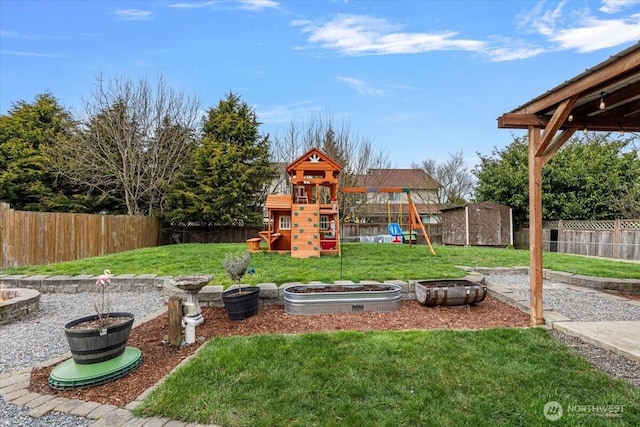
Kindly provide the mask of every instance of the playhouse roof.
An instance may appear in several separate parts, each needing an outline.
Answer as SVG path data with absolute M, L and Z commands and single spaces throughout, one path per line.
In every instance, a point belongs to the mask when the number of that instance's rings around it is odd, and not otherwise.
M 291 209 L 292 205 L 292 200 L 290 195 L 282 194 L 272 194 L 267 196 L 265 205 L 267 209 L 282 209 L 284 210 Z
M 291 171 L 302 169 L 309 170 L 326 170 L 339 172 L 342 170 L 342 166 L 337 163 L 327 155 L 318 149 L 316 148 L 312 148 L 290 164 L 287 168 L 287 173 L 291 173 Z

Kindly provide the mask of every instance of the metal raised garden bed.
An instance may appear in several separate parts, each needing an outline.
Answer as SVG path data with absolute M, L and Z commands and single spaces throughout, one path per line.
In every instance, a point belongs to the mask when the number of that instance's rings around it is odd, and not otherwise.
M 346 313 L 367 311 L 374 312 L 393 312 L 400 309 L 402 296 L 401 287 L 395 284 L 351 284 L 339 285 L 316 284 L 287 287 L 284 292 L 284 302 L 285 312 L 291 314 L 311 315 L 329 313 Z

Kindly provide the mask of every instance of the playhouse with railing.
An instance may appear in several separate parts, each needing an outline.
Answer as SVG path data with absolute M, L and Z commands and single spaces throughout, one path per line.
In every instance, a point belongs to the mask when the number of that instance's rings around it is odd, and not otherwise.
M 318 149 L 313 148 L 287 166 L 286 171 L 288 175 L 291 188 L 290 194 L 272 194 L 267 196 L 265 207 L 267 211 L 268 229 L 259 233 L 260 237 L 251 239 L 247 242 L 251 251 L 261 250 L 260 242 L 266 242 L 267 251 L 290 251 L 292 257 L 303 258 L 318 256 L 331 253 L 340 253 L 339 236 L 338 177 L 342 167 Z
M 291 190 L 289 194 L 272 194 L 267 196 L 265 206 L 267 213 L 268 230 L 259 232 L 259 237 L 247 240 L 249 250 L 253 252 L 265 249 L 260 243 L 266 243 L 266 251 L 290 252 L 292 257 L 299 258 L 316 257 L 325 254 L 336 254 L 341 255 L 340 244 L 339 208 L 338 197 L 339 192 L 362 193 L 369 192 L 406 193 L 409 207 L 409 236 L 413 235 L 413 230 L 421 231 L 432 252 L 431 244 L 418 212 L 407 189 L 393 187 L 383 188 L 349 187 L 339 188 L 339 177 L 342 167 L 320 150 L 313 148 L 288 165 L 286 169 Z M 402 231 L 398 224 L 389 224 L 389 230 L 395 232 L 396 242 L 400 242 Z

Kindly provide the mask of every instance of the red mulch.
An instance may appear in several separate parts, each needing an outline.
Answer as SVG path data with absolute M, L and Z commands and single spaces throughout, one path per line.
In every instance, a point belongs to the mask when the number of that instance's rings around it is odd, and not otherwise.
M 393 313 L 373 313 L 369 312 L 328 314 L 308 316 L 286 314 L 282 306 L 262 306 L 256 316 L 240 321 L 230 321 L 224 308 L 203 308 L 204 323 L 196 328 L 197 343 L 181 348 L 172 347 L 166 341 L 169 317 L 166 313 L 133 329 L 127 345 L 141 349 L 143 357 L 142 365 L 123 378 L 99 386 L 62 391 L 51 389 L 48 384 L 48 377 L 53 367 L 34 369 L 31 378 L 30 391 L 124 407 L 147 389 L 157 383 L 184 359 L 195 352 L 200 343 L 217 336 L 246 335 L 273 333 L 303 333 L 317 331 L 355 330 L 359 331 L 372 330 L 444 329 L 478 329 L 496 327 L 524 327 L 530 324 L 530 316 L 488 295 L 485 300 L 476 306 L 446 307 L 423 307 L 415 301 L 403 301 L 401 310 Z

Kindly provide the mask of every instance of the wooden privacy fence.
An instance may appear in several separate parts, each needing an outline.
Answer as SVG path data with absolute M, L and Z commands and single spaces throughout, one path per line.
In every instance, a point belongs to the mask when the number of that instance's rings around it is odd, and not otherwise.
M 0 243 L 2 254 L 0 269 L 23 266 L 60 262 L 159 245 L 161 222 L 158 218 L 143 216 L 78 214 L 70 213 L 34 212 L 12 210 L 8 203 L 0 203 Z
M 622 220 L 600 221 L 543 221 L 543 250 L 548 251 L 619 259 L 640 260 L 640 219 L 620 219 Z M 516 247 L 520 249 L 529 249 L 529 228 L 524 228 L 517 232 Z
M 201 225 L 195 222 L 192 224 L 168 226 L 162 230 L 161 244 L 192 243 L 243 243 L 248 239 L 260 236 L 259 232 L 267 229 L 263 226 L 245 226 L 241 227 Z M 386 223 L 341 223 L 340 235 L 343 240 L 348 241 L 356 240 L 357 236 L 375 236 L 389 233 Z M 433 245 L 441 245 L 442 239 L 441 224 L 424 224 Z M 415 229 L 419 243 L 425 243 L 420 230 Z
M 245 226 L 241 227 L 235 226 L 215 226 L 199 225 L 196 221 L 194 224 L 180 225 L 170 225 L 162 230 L 161 244 L 201 243 L 244 243 L 247 239 L 259 237 L 259 232 L 268 229 L 264 226 Z

